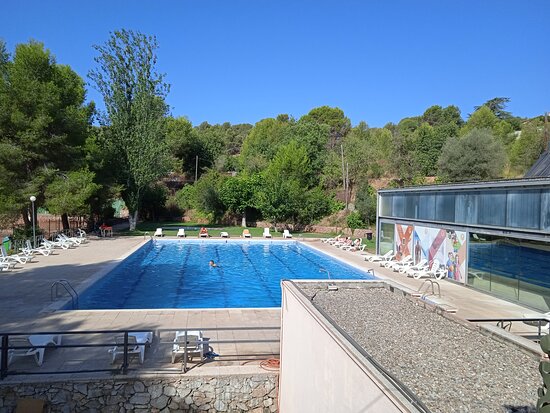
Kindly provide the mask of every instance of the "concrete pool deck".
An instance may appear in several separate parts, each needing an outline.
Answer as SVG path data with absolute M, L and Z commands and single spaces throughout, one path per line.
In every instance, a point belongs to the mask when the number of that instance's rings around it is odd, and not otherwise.
M 279 355 L 279 331 L 232 331 L 230 327 L 278 327 L 280 323 L 280 309 L 274 309 L 142 310 L 90 310 L 43 312 L 51 304 L 50 289 L 53 282 L 62 279 L 68 280 L 75 289 L 79 290 L 89 282 L 90 278 L 107 271 L 148 240 L 141 237 L 115 237 L 111 238 L 93 238 L 87 243 L 70 250 L 56 250 L 54 255 L 46 257 L 40 255 L 32 262 L 8 272 L 0 272 L 0 332 L 68 331 L 132 329 L 157 331 L 161 329 L 202 328 L 228 329 L 207 334 L 212 340 L 251 339 L 275 340 L 269 343 L 225 343 L 213 344 L 214 351 L 222 356 L 231 355 L 226 362 L 209 363 L 195 371 L 214 375 L 213 369 L 229 366 L 237 367 L 231 361 L 233 356 L 250 356 L 250 360 L 261 360 Z M 457 309 L 456 315 L 462 318 L 520 317 L 525 313 L 535 312 L 520 306 L 447 281 L 441 281 L 441 301 Z M 377 277 L 394 281 L 413 290 L 417 290 L 423 281 L 412 279 L 365 261 L 359 253 L 350 253 L 312 239 L 300 240 L 315 248 L 361 269 L 373 268 Z M 44 366 L 59 371 L 75 368 L 83 369 L 97 364 L 98 356 L 108 368 L 106 348 L 98 348 L 83 355 L 73 349 L 47 350 Z M 163 332 L 161 350 L 149 351 L 146 355 L 145 367 L 156 360 L 164 363 L 169 360 L 171 334 Z M 33 367 L 32 357 L 17 359 L 17 368 Z M 528 326 L 516 322 L 513 327 L 518 332 L 534 330 Z M 253 369 L 259 366 L 241 360 L 236 365 Z M 66 343 L 71 343 L 71 337 L 67 337 Z M 167 368 L 175 367 L 168 363 Z

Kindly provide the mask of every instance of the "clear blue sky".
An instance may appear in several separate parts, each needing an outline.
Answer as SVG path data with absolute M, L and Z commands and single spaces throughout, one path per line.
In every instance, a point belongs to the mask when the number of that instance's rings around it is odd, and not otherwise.
M 41 41 L 56 57 L 58 63 L 67 64 L 87 80 L 87 73 L 94 64 L 92 45 L 105 42 L 111 30 L 126 28 L 157 36 L 160 47 L 158 54 L 160 71 L 166 73 L 171 89 L 168 99 L 173 116 L 186 116 L 196 125 L 206 120 L 211 123 L 253 123 L 285 112 L 297 118 L 313 108 L 324 105 L 341 107 L 354 125 L 363 120 L 373 127 L 423 113 L 431 105 L 457 105 L 465 118 L 478 105 L 494 97 L 508 97 L 512 99 L 508 109 L 518 116 L 532 117 L 550 110 L 550 0 L 500 0 L 304 1 L 298 0 L 170 1 L 136 0 L 130 1 L 6 0 L 2 5 L 1 35 L 12 53 L 16 44 L 33 39 Z M 101 97 L 90 87 L 87 97 L 102 106 Z

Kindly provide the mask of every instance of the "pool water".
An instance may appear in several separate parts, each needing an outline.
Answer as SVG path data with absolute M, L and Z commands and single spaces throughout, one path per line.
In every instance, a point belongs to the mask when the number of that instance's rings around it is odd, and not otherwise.
M 334 259 L 303 244 L 295 241 L 248 241 L 202 240 L 154 240 L 146 244 L 126 259 L 109 273 L 83 292 L 79 300 L 79 309 L 128 309 L 151 308 L 252 308 L 279 307 L 281 302 L 280 280 L 285 279 L 328 279 L 327 270 L 331 279 L 375 279 L 371 275 Z M 211 259 L 219 266 L 212 268 L 209 264 Z

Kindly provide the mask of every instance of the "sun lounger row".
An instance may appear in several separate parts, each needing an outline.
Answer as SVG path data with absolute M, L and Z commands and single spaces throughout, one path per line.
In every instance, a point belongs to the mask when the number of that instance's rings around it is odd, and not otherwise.
M 352 252 L 359 251 L 363 252 L 366 246 L 367 245 L 362 243 L 362 239 L 360 238 L 353 240 L 349 237 L 342 237 L 340 234 L 339 236 L 322 240 L 322 242 L 333 246 L 339 248 L 343 250 Z
M 207 228 L 203 227 L 199 230 L 198 238 L 206 238 L 210 237 L 210 235 Z M 163 237 L 164 235 L 163 228 L 157 228 L 153 235 L 155 237 Z M 252 236 L 249 229 L 244 229 L 242 233 L 242 238 L 252 238 Z M 176 235 L 178 237 L 186 237 L 185 228 L 179 228 Z M 263 237 L 266 238 L 272 238 L 269 228 L 264 228 Z M 292 235 L 287 228 L 283 232 L 283 238 L 292 238 Z M 220 231 L 220 238 L 229 238 L 229 233 L 225 231 Z
M 9 338 L 8 365 L 12 363 L 17 357 L 33 357 L 38 367 L 43 365 L 46 347 L 55 346 L 60 346 L 62 341 L 62 335 L 38 334 L 40 335 L 20 336 L 13 336 Z M 202 361 L 207 358 L 213 358 L 217 356 L 209 344 L 209 339 L 204 337 L 202 332 L 197 330 L 193 331 L 176 331 L 171 351 L 171 362 L 175 363 L 178 358 L 187 357 L 186 361 L 193 361 L 194 358 L 198 358 Z M 140 364 L 144 363 L 146 347 L 149 347 L 153 342 L 153 332 L 149 331 L 135 332 L 128 333 L 127 343 L 128 347 L 127 352 L 129 356 L 136 356 Z M 114 364 L 117 358 L 124 356 L 125 340 L 124 335 L 115 336 L 115 345 L 108 349 L 111 364 Z

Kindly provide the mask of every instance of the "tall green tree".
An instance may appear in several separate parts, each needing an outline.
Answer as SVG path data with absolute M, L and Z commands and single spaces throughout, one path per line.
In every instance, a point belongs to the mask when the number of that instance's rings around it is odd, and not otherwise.
M 506 153 L 503 145 L 499 140 L 494 138 L 490 129 L 473 129 L 461 138 L 448 140 L 443 149 L 439 161 L 439 173 L 441 178 L 445 181 L 473 181 L 493 179 L 503 176 L 503 169 L 506 162 Z
M 45 192 L 45 204 L 50 213 L 61 215 L 64 221 L 63 226 L 69 228 L 68 216 L 81 216 L 90 214 L 89 198 L 101 187 L 94 182 L 95 174 L 87 169 L 81 169 L 83 170 L 73 171 L 66 174 L 57 174 L 53 181 L 47 185 Z
M 476 111 L 483 107 L 487 107 L 495 116 L 501 120 L 504 120 L 512 118 L 511 113 L 505 110 L 506 106 L 510 102 L 510 98 L 504 97 L 497 97 L 487 101 L 483 104 L 479 106 L 475 106 L 474 108 Z
M 228 211 L 238 214 L 242 216 L 241 224 L 242 228 L 247 226 L 247 212 L 255 208 L 255 195 L 260 189 L 262 182 L 260 175 L 258 174 L 250 176 L 243 175 L 226 179 L 221 186 L 219 190 L 219 196 Z
M 544 130 L 542 122 L 538 120 L 532 120 L 523 124 L 521 132 L 516 140 L 512 143 L 510 151 L 510 163 L 512 173 L 522 175 L 530 168 L 543 152 L 547 143 L 544 136 Z
M 2 172 L 0 176 L 0 215 L 4 214 L 14 218 L 17 210 L 22 217 L 26 225 L 30 226 L 29 203 L 30 194 L 36 196 L 38 206 L 44 202 L 44 191 L 47 185 L 55 176 L 55 170 L 65 172 L 81 167 L 83 162 L 82 146 L 88 134 L 93 110 L 93 104 L 85 105 L 85 90 L 83 80 L 67 66 L 57 64 L 53 55 L 40 42 L 32 41 L 27 44 L 16 45 L 13 61 L 9 59 L 5 47 L 0 45 L 0 163 Z
M 155 37 L 128 30 L 114 31 L 105 44 L 93 46 L 99 55 L 94 58 L 97 65 L 88 75 L 103 96 L 106 112 L 102 118 L 103 123 L 109 126 L 106 142 L 111 151 L 117 155 L 118 180 L 125 187 L 122 194 L 130 214 L 130 229 L 135 229 L 142 197 L 144 189 L 165 173 L 170 165 L 165 137 L 166 133 L 165 120 L 168 110 L 165 100 L 170 87 L 164 80 L 164 76 L 156 71 L 157 58 L 155 53 L 158 44 Z
M 330 132 L 329 147 L 334 148 L 340 141 L 343 137 L 347 135 L 351 128 L 351 120 L 345 116 L 344 112 L 339 108 L 326 106 L 322 106 L 313 109 L 307 114 L 300 118 L 300 122 L 310 122 L 327 125 L 330 127 Z

